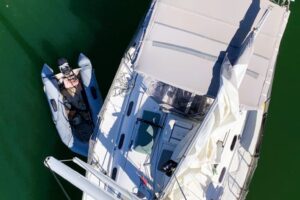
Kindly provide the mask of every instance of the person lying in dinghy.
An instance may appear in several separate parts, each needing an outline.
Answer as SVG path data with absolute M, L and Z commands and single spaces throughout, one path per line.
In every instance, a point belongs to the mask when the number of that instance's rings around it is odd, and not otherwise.
M 82 88 L 79 78 L 69 65 L 66 59 L 63 58 L 58 60 L 59 69 L 63 75 L 63 78 L 59 80 L 59 84 L 61 92 L 63 96 L 63 103 L 67 116 L 67 118 L 71 125 L 73 129 L 75 129 L 78 134 L 79 138 L 83 141 L 88 141 L 89 137 L 89 134 L 83 134 L 88 133 L 92 131 L 92 130 L 87 131 L 87 129 L 91 129 L 93 127 L 93 123 L 85 101 L 85 94 Z

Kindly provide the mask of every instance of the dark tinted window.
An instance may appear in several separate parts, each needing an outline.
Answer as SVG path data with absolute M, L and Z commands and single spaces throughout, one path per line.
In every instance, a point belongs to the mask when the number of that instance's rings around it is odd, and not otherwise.
M 112 172 L 111 177 L 113 180 L 116 180 L 117 172 L 117 168 L 113 168 Z
M 121 149 L 123 145 L 125 137 L 125 134 L 122 134 L 119 141 L 118 148 Z
M 224 177 L 226 170 L 226 169 L 224 166 L 219 177 L 219 182 L 221 183 Z
M 237 140 L 237 136 L 235 135 L 232 141 L 230 148 L 231 152 L 234 148 Z
M 129 104 L 127 112 L 127 116 L 129 116 L 131 114 L 134 103 L 132 100 Z

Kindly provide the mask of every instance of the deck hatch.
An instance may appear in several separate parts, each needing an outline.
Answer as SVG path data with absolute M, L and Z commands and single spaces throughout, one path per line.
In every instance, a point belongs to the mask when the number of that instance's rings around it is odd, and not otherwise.
M 139 125 L 136 138 L 135 137 L 134 146 L 134 150 L 139 151 L 137 152 L 144 153 L 150 155 L 151 153 L 154 141 L 159 129 L 159 122 L 161 117 L 159 113 L 148 111 L 145 110 L 143 113 L 142 118 L 137 121 Z
M 163 168 L 167 161 L 169 161 L 171 158 L 173 151 L 167 150 L 163 150 L 160 157 L 158 164 L 157 169 L 164 172 L 163 169 Z

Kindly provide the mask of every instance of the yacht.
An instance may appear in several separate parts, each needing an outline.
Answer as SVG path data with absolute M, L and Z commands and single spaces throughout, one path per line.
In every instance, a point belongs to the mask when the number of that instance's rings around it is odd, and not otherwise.
M 53 157 L 46 158 L 45 165 L 83 191 L 83 199 L 138 199 L 197 200 L 201 199 L 214 200 L 226 200 L 245 199 L 250 181 L 257 164 L 262 137 L 270 101 L 272 85 L 280 43 L 290 15 L 289 1 L 247 0 L 184 0 L 153 0 L 144 20 L 124 56 L 100 112 L 97 127 L 90 140 L 87 164 L 76 157 L 72 160 L 87 171 L 84 177 Z

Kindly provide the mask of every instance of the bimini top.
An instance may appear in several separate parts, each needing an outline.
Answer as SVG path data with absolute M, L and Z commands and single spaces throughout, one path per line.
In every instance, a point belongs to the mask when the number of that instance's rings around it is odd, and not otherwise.
M 158 0 L 155 7 L 138 56 L 135 66 L 137 71 L 155 79 L 185 90 L 201 95 L 207 94 L 214 96 L 218 90 L 219 82 L 219 69 L 226 51 L 231 62 L 233 62 L 243 41 L 270 5 L 274 6 L 271 13 L 255 43 L 255 51 L 250 63 L 247 73 L 239 91 L 241 105 L 242 104 L 253 107 L 256 107 L 266 100 L 271 82 L 274 66 L 282 31 L 286 25 L 286 21 L 289 14 L 287 10 L 274 4 L 267 0 L 229 0 L 225 1 L 221 0 Z

